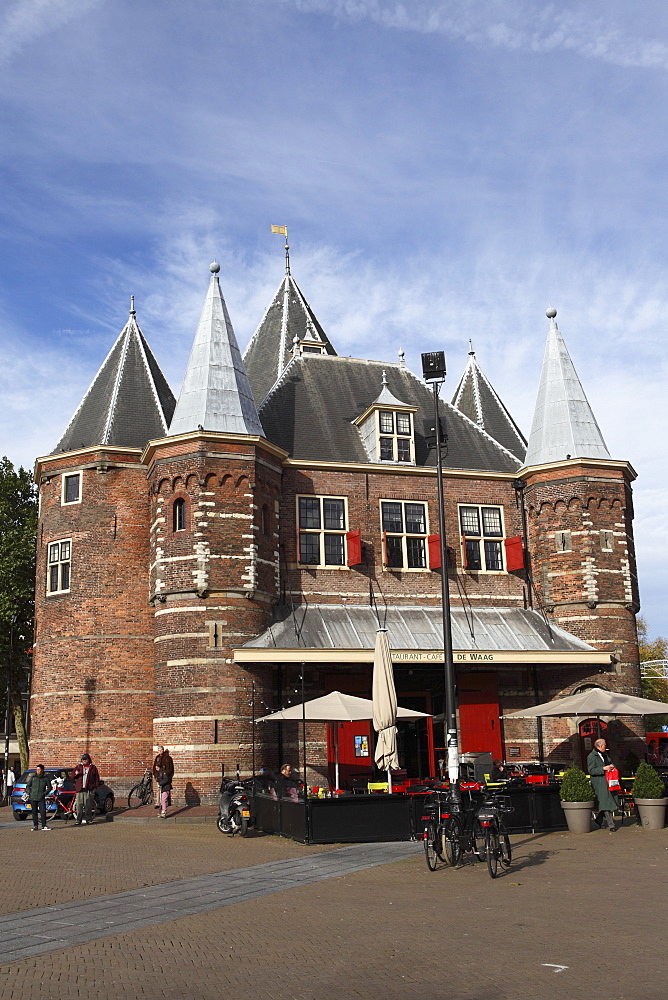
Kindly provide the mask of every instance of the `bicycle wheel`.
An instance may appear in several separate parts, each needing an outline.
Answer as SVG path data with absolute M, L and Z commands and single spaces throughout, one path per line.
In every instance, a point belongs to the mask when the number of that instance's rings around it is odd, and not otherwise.
M 147 804 L 150 797 L 150 790 L 147 790 L 143 783 L 141 783 L 134 786 L 129 793 L 127 802 L 129 809 L 135 809 Z
M 497 878 L 499 856 L 500 852 L 498 831 L 495 826 L 489 826 L 485 832 L 485 843 L 487 867 L 491 878 Z
M 426 827 L 423 841 L 427 865 L 430 871 L 435 871 L 438 863 L 439 855 L 436 847 L 438 834 L 435 822 L 431 819 Z
M 462 852 L 462 835 L 461 822 L 457 816 L 452 816 L 445 820 L 441 828 L 442 856 L 445 863 L 450 866 L 455 866 L 459 863 Z
M 506 831 L 503 828 L 499 830 L 500 836 L 500 856 L 501 862 L 505 868 L 509 868 L 512 861 L 512 851 L 510 839 Z
M 472 841 L 473 851 L 477 859 L 480 863 L 484 863 L 486 855 L 485 834 L 478 819 L 474 819 L 472 834 Z

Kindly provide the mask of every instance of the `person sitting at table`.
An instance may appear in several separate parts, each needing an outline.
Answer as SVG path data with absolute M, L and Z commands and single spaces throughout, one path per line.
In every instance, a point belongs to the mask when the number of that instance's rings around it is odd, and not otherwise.
M 493 761 L 493 765 L 490 778 L 492 782 L 501 782 L 507 780 L 509 776 L 509 771 L 502 761 L 497 759 Z
M 290 764 L 285 764 L 281 767 L 279 776 L 276 783 L 276 790 L 279 798 L 288 798 L 297 800 L 300 783 L 298 776 L 295 776 L 295 772 Z

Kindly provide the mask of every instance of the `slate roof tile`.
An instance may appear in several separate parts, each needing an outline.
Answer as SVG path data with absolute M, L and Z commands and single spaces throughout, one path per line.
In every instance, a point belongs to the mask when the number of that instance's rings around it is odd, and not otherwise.
M 133 312 L 98 372 L 53 452 L 54 453 L 102 445 L 143 448 L 149 439 L 164 437 L 175 406 L 175 398 L 137 323 Z

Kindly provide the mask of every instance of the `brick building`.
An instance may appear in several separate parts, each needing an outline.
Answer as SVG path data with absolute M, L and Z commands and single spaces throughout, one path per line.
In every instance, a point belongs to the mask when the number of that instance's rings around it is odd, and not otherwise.
M 214 266 L 178 402 L 174 398 L 131 310 L 130 317 L 53 452 L 35 464 L 40 493 L 35 653 L 31 700 L 32 754 L 49 761 L 72 760 L 86 747 L 119 792 L 141 773 L 159 742 L 169 746 L 176 761 L 176 791 L 190 801 L 210 798 L 222 770 L 301 761 L 297 724 L 253 723 L 268 710 L 336 689 L 369 697 L 375 631 L 387 624 L 400 704 L 433 714 L 435 722 L 408 722 L 399 729 L 402 763 L 412 774 L 433 772 L 442 753 L 443 671 L 433 391 L 404 365 L 340 357 L 293 278 L 287 271 L 242 360 Z M 570 720 L 504 721 L 504 713 L 592 685 L 640 693 L 635 623 L 638 599 L 633 543 L 632 466 L 610 457 L 550 309 L 548 337 L 534 420 L 528 444 L 471 353 L 451 403 L 438 401 L 448 443 L 444 461 L 445 516 L 462 751 L 490 750 L 509 759 L 579 760 L 589 737 Z M 342 769 L 346 781 L 370 768 L 372 733 L 365 723 L 339 727 Z M 331 772 L 330 733 L 316 724 L 308 726 L 309 779 Z M 608 733 L 618 753 L 638 744 L 632 719 L 610 723 Z

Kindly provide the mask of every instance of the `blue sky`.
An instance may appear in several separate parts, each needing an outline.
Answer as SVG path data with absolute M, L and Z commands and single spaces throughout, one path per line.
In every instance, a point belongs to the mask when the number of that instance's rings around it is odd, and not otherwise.
M 130 294 L 135 294 L 138 319 L 173 388 L 178 391 L 214 256 L 221 262 L 221 280 L 240 344 L 244 348 L 282 276 L 282 241 L 268 232 L 271 223 L 289 225 L 294 275 L 340 353 L 394 360 L 401 348 L 415 371 L 421 350 L 446 349 L 454 392 L 471 339 L 481 365 L 526 434 L 530 426 L 547 328 L 545 309 L 550 301 L 613 458 L 629 459 L 637 471 L 635 509 L 642 603 L 652 633 L 668 634 L 668 504 L 665 307 L 668 278 L 668 128 L 668 6 L 659 2 L 463 0 L 159 0 L 6 0 L 0 11 L 0 451 L 24 466 L 51 450 L 126 318 Z

